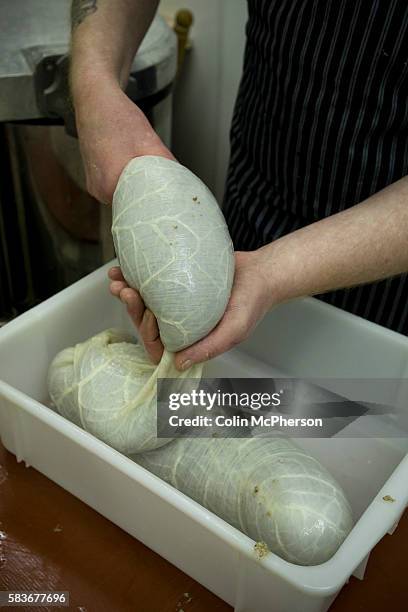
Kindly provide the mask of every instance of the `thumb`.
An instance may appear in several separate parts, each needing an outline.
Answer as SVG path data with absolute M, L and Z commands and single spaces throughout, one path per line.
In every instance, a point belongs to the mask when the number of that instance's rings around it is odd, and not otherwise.
M 176 368 L 182 371 L 186 370 L 194 364 L 209 360 L 229 350 L 241 342 L 245 337 L 245 325 L 239 318 L 225 315 L 223 318 L 209 335 L 187 348 L 175 354 L 175 362 Z

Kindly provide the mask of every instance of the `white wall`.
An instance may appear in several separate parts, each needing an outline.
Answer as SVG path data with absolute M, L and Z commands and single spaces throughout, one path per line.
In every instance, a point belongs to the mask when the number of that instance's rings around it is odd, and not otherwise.
M 247 15 L 247 7 L 246 0 L 183 0 L 182 4 L 176 0 L 161 0 L 159 11 L 166 17 L 172 17 L 180 8 L 189 8 L 195 17 L 191 32 L 192 49 L 187 54 L 174 94 L 173 139 L 172 148 L 179 161 L 189 167 L 206 182 L 221 203 L 229 155 L 229 131 L 234 102 L 240 79 L 245 41 L 245 26 Z

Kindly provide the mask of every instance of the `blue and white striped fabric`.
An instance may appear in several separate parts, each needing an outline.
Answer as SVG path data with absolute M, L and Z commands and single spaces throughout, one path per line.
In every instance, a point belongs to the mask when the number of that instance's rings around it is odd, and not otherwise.
M 224 211 L 236 250 L 255 249 L 289 232 L 359 203 L 371 195 L 408 174 L 408 2 L 404 0 L 248 0 L 249 14 L 243 76 L 237 98 L 231 130 L 231 154 L 224 206 Z M 402 275 L 378 283 L 332 292 L 320 297 L 328 302 L 403 333 L 408 334 L 408 275 Z

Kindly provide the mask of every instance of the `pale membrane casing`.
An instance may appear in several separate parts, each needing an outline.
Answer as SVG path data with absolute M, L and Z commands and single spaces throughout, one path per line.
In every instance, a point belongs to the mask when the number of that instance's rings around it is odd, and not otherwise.
M 351 508 L 340 486 L 324 467 L 314 458 L 288 440 L 280 438 L 222 439 L 186 439 L 180 438 L 155 451 L 135 456 L 135 461 L 254 539 L 266 543 L 268 549 L 288 561 L 300 565 L 315 565 L 325 562 L 333 555 L 349 533 L 353 524 Z
M 131 160 L 121 174 L 113 199 L 113 218 L 112 233 L 121 269 L 128 284 L 139 291 L 146 305 L 156 316 L 164 346 L 172 353 L 194 343 L 209 333 L 222 317 L 229 299 L 234 275 L 234 258 L 232 242 L 222 213 L 214 197 L 202 181 L 186 168 L 174 161 L 157 156 L 143 156 Z
M 191 378 L 200 379 L 202 366 L 197 364 L 184 373 L 175 369 L 173 355 L 166 350 L 158 367 L 152 364 L 141 345 L 125 332 L 110 329 L 100 333 L 86 341 L 61 351 L 54 359 L 49 369 L 48 384 L 50 397 L 59 413 L 123 453 L 132 455 L 138 463 L 257 541 L 264 541 L 270 550 L 288 561 L 302 565 L 314 565 L 324 562 L 334 554 L 352 527 L 351 509 L 340 486 L 318 461 L 286 439 L 257 437 L 249 439 L 234 438 L 235 431 L 231 429 L 230 438 L 161 439 L 156 438 L 156 386 L 158 378 L 170 377 L 179 381 L 179 392 L 190 390 Z
M 197 177 L 178 163 L 163 158 L 151 156 L 133 159 L 122 173 L 114 196 L 112 233 L 122 271 L 129 285 L 139 290 L 145 303 L 156 316 L 166 350 L 158 367 L 151 364 L 142 346 L 136 344 L 128 334 L 114 330 L 108 330 L 58 354 L 51 365 L 49 373 L 49 390 L 51 398 L 60 413 L 121 452 L 134 455 L 137 462 L 257 541 L 264 541 L 269 549 L 288 561 L 302 565 L 313 565 L 325 562 L 334 554 L 353 526 L 351 509 L 340 486 L 320 463 L 288 440 L 277 438 L 178 439 L 172 441 L 156 438 L 156 384 L 158 378 L 200 378 L 202 368 L 198 364 L 183 374 L 175 370 L 171 353 L 190 345 L 204 336 L 215 326 L 224 313 L 230 294 L 234 271 L 233 248 L 223 216 L 211 193 Z
M 186 372 L 178 372 L 174 365 L 174 356 L 166 350 L 158 366 L 152 364 L 146 354 L 142 345 L 136 343 L 131 335 L 119 330 L 108 329 L 77 345 L 63 350 L 56 356 L 50 366 L 48 374 L 48 388 L 50 397 L 55 407 L 60 414 L 124 454 L 136 453 L 151 450 L 168 443 L 169 439 L 158 439 L 156 435 L 156 386 L 158 378 L 176 378 L 182 381 L 186 378 L 201 378 L 202 365 L 195 365 Z

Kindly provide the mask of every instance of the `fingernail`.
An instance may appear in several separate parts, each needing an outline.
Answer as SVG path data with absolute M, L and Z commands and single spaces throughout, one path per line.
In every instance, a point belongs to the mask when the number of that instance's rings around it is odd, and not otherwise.
M 193 364 L 194 363 L 190 360 L 192 359 L 187 359 L 182 362 L 181 363 L 179 367 L 180 370 L 184 371 L 191 367 Z

